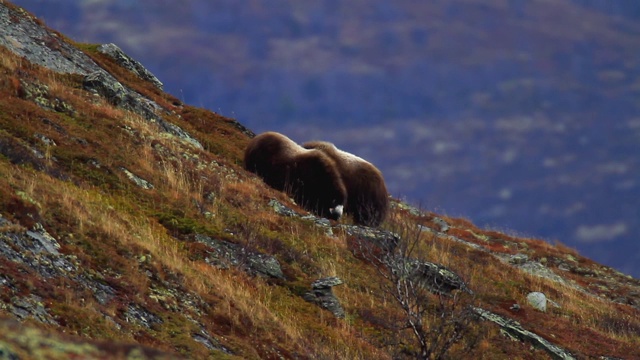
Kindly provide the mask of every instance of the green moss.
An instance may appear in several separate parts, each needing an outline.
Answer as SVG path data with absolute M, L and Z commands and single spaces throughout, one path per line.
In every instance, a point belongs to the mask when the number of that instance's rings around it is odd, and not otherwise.
M 175 233 L 184 235 L 197 233 L 204 234 L 210 234 L 210 230 L 199 221 L 189 216 L 182 211 L 178 210 L 169 210 L 165 212 L 156 212 L 155 216 L 162 225 L 169 230 Z

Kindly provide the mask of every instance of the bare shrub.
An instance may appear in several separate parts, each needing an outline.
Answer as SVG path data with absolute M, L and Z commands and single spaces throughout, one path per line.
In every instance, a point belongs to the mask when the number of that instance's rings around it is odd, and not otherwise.
M 441 265 L 427 261 L 437 238 L 435 233 L 423 231 L 422 227 L 410 220 L 396 217 L 389 219 L 388 224 L 399 240 L 394 245 L 359 238 L 352 248 L 356 256 L 368 262 L 383 280 L 379 285 L 385 296 L 390 297 L 397 306 L 399 316 L 392 316 L 383 320 L 381 325 L 390 331 L 393 336 L 387 339 L 385 345 L 390 346 L 396 358 L 439 359 L 447 359 L 453 346 L 465 339 L 466 347 L 474 347 L 478 339 L 473 340 L 473 324 L 477 319 L 469 305 L 474 301 L 473 292 L 466 287 L 466 283 L 454 272 Z

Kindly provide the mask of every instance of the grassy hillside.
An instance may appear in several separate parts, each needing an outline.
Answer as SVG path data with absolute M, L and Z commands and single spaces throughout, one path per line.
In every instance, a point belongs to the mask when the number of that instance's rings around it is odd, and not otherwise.
M 539 349 L 540 342 L 502 329 L 482 313 L 516 321 L 526 330 L 579 358 L 617 357 L 628 359 L 640 358 L 640 282 L 596 263 L 563 246 L 478 228 L 466 220 L 441 216 L 394 201 L 391 215 L 378 231 L 351 225 L 348 218 L 341 225 L 309 217 L 283 194 L 273 190 L 242 169 L 241 157 L 251 132 L 233 120 L 183 103 L 127 70 L 92 45 L 77 44 L 47 29 L 48 36 L 31 44 L 19 43 L 35 37 L 13 35 L 12 50 L 38 46 L 53 56 L 75 59 L 77 49 L 116 79 L 124 90 L 111 95 L 87 81 L 89 74 L 78 72 L 55 72 L 9 50 L 9 45 L 0 47 L 0 352 L 12 358 L 118 357 L 256 359 L 375 359 L 412 358 L 427 354 L 430 358 L 527 359 L 554 358 L 554 349 Z M 407 268 L 426 262 L 441 265 L 459 276 L 470 291 L 429 291 L 439 277 L 417 277 Z M 332 289 L 345 314 L 339 317 L 322 308 L 322 301 L 308 301 L 313 281 L 336 276 L 343 282 Z M 23 11 L 3 2 L 7 23 L 33 30 L 41 24 Z M 525 299 L 531 291 L 541 291 L 558 305 L 543 311 L 535 310 Z
M 504 227 L 552 240 L 559 239 L 593 259 L 640 278 L 640 246 L 635 235 L 640 232 L 637 197 L 640 175 L 637 156 L 640 151 L 640 109 L 638 99 L 640 87 L 640 29 L 638 3 L 627 0 L 590 1 L 578 0 L 451 0 L 447 1 L 373 0 L 342 4 L 333 0 L 306 2 L 283 0 L 266 7 L 261 0 L 214 2 L 202 0 L 169 3 L 156 1 L 66 0 L 63 5 L 40 0 L 14 0 L 69 36 L 86 42 L 115 43 L 151 69 L 165 82 L 165 88 L 185 102 L 233 115 L 255 131 L 277 130 L 300 142 L 315 138 L 326 139 L 375 163 L 384 172 L 391 192 L 455 216 L 468 216 L 475 224 Z

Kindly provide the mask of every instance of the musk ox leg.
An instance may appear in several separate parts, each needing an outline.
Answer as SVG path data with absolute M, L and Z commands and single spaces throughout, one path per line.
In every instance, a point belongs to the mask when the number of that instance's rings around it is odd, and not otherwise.
M 291 172 L 288 177 L 292 180 L 292 186 L 294 199 L 307 209 L 316 213 L 321 216 L 336 220 L 342 216 L 343 208 L 347 198 L 347 192 L 341 177 L 333 161 L 324 154 L 318 151 L 311 151 L 297 156 L 295 163 L 291 168 Z

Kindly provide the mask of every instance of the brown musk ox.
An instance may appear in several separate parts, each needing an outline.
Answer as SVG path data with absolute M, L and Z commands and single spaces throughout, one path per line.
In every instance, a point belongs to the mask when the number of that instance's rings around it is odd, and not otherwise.
M 348 197 L 346 205 L 345 212 L 352 215 L 355 223 L 373 227 L 378 226 L 385 220 L 389 207 L 389 202 L 388 193 L 382 173 L 374 165 L 363 159 L 357 156 L 339 149 L 332 143 L 321 141 L 312 141 L 303 144 L 303 148 L 320 150 L 326 154 L 335 161 L 341 174 L 347 190 Z
M 266 184 L 275 189 L 288 193 L 298 204 L 320 216 L 336 220 L 341 217 L 347 197 L 347 191 L 335 161 L 321 150 L 305 149 L 284 135 L 276 132 L 265 132 L 252 139 L 245 150 L 244 163 L 245 169 L 254 173 L 261 177 Z

